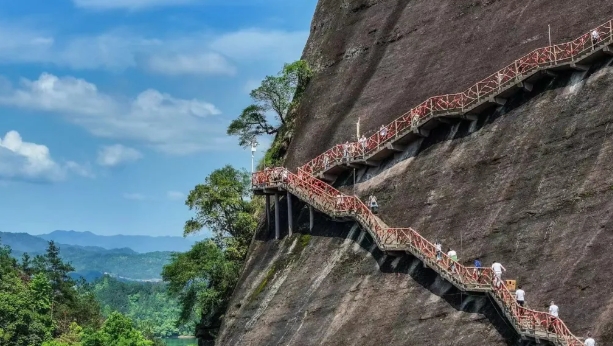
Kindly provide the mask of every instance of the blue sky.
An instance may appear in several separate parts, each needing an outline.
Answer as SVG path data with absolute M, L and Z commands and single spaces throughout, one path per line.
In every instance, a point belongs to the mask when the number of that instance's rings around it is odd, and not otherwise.
M 248 94 L 265 75 L 275 74 L 284 64 L 299 58 L 307 38 L 316 0 L 291 1 L 279 0 L 24 0 L 16 2 L 3 1 L 0 13 L 0 231 L 40 234 L 63 228 L 100 234 L 182 235 L 183 223 L 192 215 L 184 204 L 185 195 L 213 170 L 227 164 L 250 169 L 250 152 L 239 147 L 236 139 L 225 135 L 226 126 L 250 102 Z

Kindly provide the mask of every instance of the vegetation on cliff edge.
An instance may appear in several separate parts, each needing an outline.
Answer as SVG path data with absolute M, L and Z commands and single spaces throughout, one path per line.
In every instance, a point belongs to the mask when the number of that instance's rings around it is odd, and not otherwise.
M 195 233 L 205 228 L 214 234 L 213 239 L 196 243 L 189 252 L 172 254 L 171 263 L 164 267 L 162 277 L 168 284 L 170 294 L 179 300 L 181 307 L 179 325 L 196 318 L 201 319 L 196 328 L 196 336 L 203 340 L 215 338 L 233 291 L 237 283 L 251 241 L 261 214 L 262 199 L 251 195 L 250 174 L 227 165 L 212 172 L 205 180 L 191 191 L 185 203 L 196 215 L 185 223 L 184 235 Z M 246 147 L 255 142 L 260 135 L 275 135 L 274 140 L 259 164 L 259 168 L 280 164 L 291 139 L 297 105 L 312 76 L 312 72 L 305 60 L 300 60 L 285 66 L 276 76 L 267 76 L 258 88 L 251 91 L 252 102 L 228 127 L 227 134 L 238 136 L 240 146 Z M 308 238 L 301 243 L 308 244 Z

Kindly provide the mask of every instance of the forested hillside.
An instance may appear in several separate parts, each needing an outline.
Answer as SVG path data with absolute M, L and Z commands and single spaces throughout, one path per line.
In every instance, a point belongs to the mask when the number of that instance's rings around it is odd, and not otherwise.
M 89 285 L 84 282 L 76 282 L 67 275 L 74 269 L 60 258 L 59 248 L 51 241 L 45 254 L 32 257 L 26 256 L 19 262 L 12 256 L 10 247 L 0 244 L 0 345 L 24 346 L 152 346 L 156 343 L 136 328 L 132 320 L 118 312 L 112 313 L 105 319 L 102 315 L 99 304 Z
M 163 283 L 122 282 L 109 276 L 105 276 L 92 284 L 94 296 L 100 303 L 103 315 L 107 317 L 116 311 L 130 317 L 140 329 L 157 337 L 167 337 L 181 335 L 193 335 L 195 321 L 190 321 L 179 327 L 176 323 L 179 318 L 181 309 L 178 300 L 167 295 L 167 285 Z
M 92 246 L 80 246 L 60 244 L 55 243 L 61 250 L 61 256 L 64 261 L 71 263 L 77 273 L 85 274 L 94 271 L 102 273 L 108 273 L 125 278 L 146 280 L 151 279 L 160 279 L 160 274 L 164 265 L 168 264 L 171 252 L 162 252 L 138 253 L 129 248 L 109 249 Z M 4 244 L 9 245 L 12 249 L 12 255 L 16 258 L 20 258 L 26 252 L 30 255 L 43 254 L 46 250 L 48 242 L 41 238 L 24 233 L 14 233 L 0 232 L 0 238 Z

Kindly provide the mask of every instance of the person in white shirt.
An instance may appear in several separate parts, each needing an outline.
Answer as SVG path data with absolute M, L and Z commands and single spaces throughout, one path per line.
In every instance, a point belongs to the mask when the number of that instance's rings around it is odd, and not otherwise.
M 436 256 L 437 262 L 441 260 L 442 260 L 442 245 L 440 241 L 438 239 L 435 243 L 436 252 Z
M 598 32 L 595 28 L 591 33 L 592 40 L 592 44 L 595 45 L 600 39 L 600 37 Z
M 523 307 L 525 302 L 525 292 L 526 291 L 522 290 L 522 286 L 518 286 L 518 288 L 515 293 L 516 297 L 517 304 Z
M 596 346 L 595 340 L 592 337 L 591 333 L 589 332 L 588 331 L 587 338 L 584 343 L 584 346 Z
M 373 214 L 377 214 L 378 212 L 378 203 L 376 198 L 374 195 L 370 195 L 368 201 L 371 211 Z
M 498 287 L 502 282 L 501 275 L 502 277 L 502 272 L 507 270 L 499 263 L 500 262 L 494 261 L 491 268 L 494 272 L 495 276 L 494 281 L 496 286 Z
M 367 141 L 366 137 L 363 134 L 362 136 L 359 140 L 360 146 L 361 146 L 361 150 L 364 151 L 366 149 Z
M 559 317 L 558 316 L 559 309 L 557 305 L 555 305 L 554 301 L 551 301 L 549 309 L 549 314 L 550 314 L 555 317 Z
M 381 140 L 385 139 L 387 135 L 387 127 L 385 125 L 381 125 L 380 130 L 380 134 Z

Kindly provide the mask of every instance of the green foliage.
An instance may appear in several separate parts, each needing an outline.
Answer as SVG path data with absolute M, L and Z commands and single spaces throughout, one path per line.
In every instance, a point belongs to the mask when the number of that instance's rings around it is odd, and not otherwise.
M 301 234 L 300 237 L 300 242 L 301 248 L 305 248 L 309 244 L 311 239 L 311 235 L 309 234 Z
M 127 317 L 117 312 L 112 313 L 99 330 L 85 334 L 82 342 L 83 346 L 153 346 L 153 342 L 146 339 L 141 332 L 136 329 L 132 321 Z
M 83 282 L 76 282 L 67 275 L 73 268 L 61 259 L 58 247 L 50 241 L 46 253 L 32 258 L 24 255 L 20 264 L 11 255 L 11 248 L 0 245 L 0 345 L 23 346 L 43 345 L 50 346 L 153 346 L 153 342 L 147 340 L 143 334 L 135 329 L 130 319 L 120 314 L 113 315 L 101 326 L 100 308 L 89 286 Z
M 41 294 L 49 294 L 50 284 L 44 276 L 36 276 L 32 282 L 20 271 L 17 262 L 10 255 L 10 249 L 6 247 L 0 247 L 0 345 L 6 345 L 23 346 L 38 345 L 50 338 L 53 330 L 53 324 L 49 311 L 51 306 L 48 297 L 41 302 L 37 301 Z
M 265 153 L 263 157 L 258 164 L 258 170 L 262 170 L 266 167 L 275 167 L 280 165 L 282 156 L 283 146 L 282 142 L 279 140 L 274 140 L 269 149 Z
M 105 276 L 93 283 L 93 292 L 103 308 L 103 313 L 107 318 L 113 312 L 117 311 L 131 318 L 144 335 L 150 338 L 159 337 L 167 337 L 179 335 L 193 335 L 193 323 L 179 327 L 175 323 L 181 314 L 178 300 L 169 296 L 167 292 L 167 285 L 163 283 L 122 282 L 109 276 Z
M 257 216 L 262 207 L 262 199 L 251 196 L 250 176 L 230 166 L 226 166 L 211 173 L 206 179 L 204 184 L 197 185 L 189 194 L 186 205 L 197 214 L 185 223 L 184 236 L 196 232 L 206 227 L 215 234 L 214 241 L 197 242 L 189 252 L 182 254 L 174 254 L 170 264 L 164 267 L 162 274 L 165 281 L 169 282 L 169 292 L 179 299 L 182 308 L 179 324 L 200 315 L 199 335 L 207 333 L 209 338 L 214 338 L 236 283 L 257 223 Z M 251 91 L 250 95 L 254 103 L 245 108 L 238 118 L 230 124 L 227 134 L 239 136 L 239 145 L 248 146 L 262 134 L 275 135 L 275 139 L 258 167 L 278 165 L 286 148 L 285 138 L 290 138 L 293 124 L 293 113 L 313 74 L 306 61 L 300 60 L 285 66 L 276 76 L 267 76 L 258 88 Z M 274 274 L 274 267 L 256 291 L 261 292 Z M 266 116 L 269 111 L 274 113 L 277 122 L 272 123 Z M 302 247 L 307 246 L 309 239 L 301 239 Z
M 252 294 L 250 299 L 251 301 L 257 298 L 260 294 L 266 287 L 268 284 L 268 282 L 272 280 L 274 276 L 277 271 L 277 266 L 273 265 L 268 271 L 265 276 L 257 287 Z
M 252 140 L 258 136 L 263 134 L 267 134 L 269 135 L 277 133 L 278 129 L 271 125 L 269 123 L 266 118 L 266 110 L 261 106 L 253 104 L 244 109 L 237 119 L 232 121 L 227 130 L 227 134 L 239 136 L 239 145 L 245 147 L 250 145 Z
M 179 322 L 186 322 L 195 317 L 202 317 L 202 323 L 209 325 L 219 325 L 218 319 L 225 309 L 238 278 L 240 267 L 240 262 L 228 259 L 225 252 L 214 242 L 209 240 L 196 243 L 191 250 L 185 253 L 174 253 L 172 263 L 165 267 L 162 273 L 164 280 L 169 282 L 169 292 L 180 299 L 182 309 Z
M 196 215 L 185 223 L 185 234 L 196 232 L 205 227 L 214 233 L 214 239 L 197 243 L 187 253 L 176 253 L 172 255 L 171 263 L 164 267 L 162 274 L 163 280 L 169 283 L 168 289 L 170 294 L 179 299 L 181 310 L 178 323 L 183 324 L 195 318 L 200 319 L 199 330 L 205 330 L 209 338 L 214 338 L 215 332 L 219 327 L 222 317 L 237 281 L 250 242 L 257 224 L 254 214 L 254 204 L 250 197 L 250 179 L 249 175 L 230 166 L 226 166 L 212 172 L 205 180 L 204 184 L 197 185 L 190 193 L 186 202 L 190 209 L 196 211 Z
M 248 146 L 258 136 L 265 134 L 269 135 L 278 133 L 288 122 L 291 111 L 296 105 L 299 100 L 312 76 L 312 72 L 306 61 L 300 60 L 290 64 L 286 64 L 276 76 L 266 76 L 259 87 L 251 91 L 250 95 L 254 103 L 245 108 L 239 117 L 230 124 L 227 131 L 228 135 L 235 135 L 239 137 L 239 145 Z M 266 116 L 267 111 L 273 111 L 277 122 L 272 125 Z
M 187 235 L 198 231 L 205 227 L 214 233 L 217 245 L 227 250 L 231 257 L 237 259 L 242 259 L 245 255 L 247 248 L 257 224 L 253 214 L 253 207 L 249 198 L 251 192 L 250 177 L 247 172 L 238 170 L 229 165 L 214 171 L 205 179 L 205 183 L 197 185 L 190 193 L 185 204 L 191 209 L 196 211 L 196 216 L 186 222 L 183 234 Z

